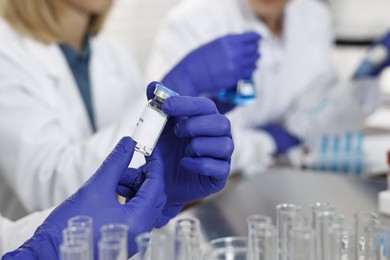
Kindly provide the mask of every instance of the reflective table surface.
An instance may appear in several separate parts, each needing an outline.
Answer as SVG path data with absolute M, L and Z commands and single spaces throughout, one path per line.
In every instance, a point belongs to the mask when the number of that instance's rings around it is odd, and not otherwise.
M 333 204 L 337 211 L 346 215 L 348 221 L 352 223 L 354 212 L 361 210 L 368 210 L 377 212 L 377 200 L 378 192 L 386 189 L 386 179 L 364 179 L 360 177 L 339 175 L 332 173 L 304 172 L 289 168 L 274 168 L 263 174 L 255 176 L 250 179 L 242 179 L 216 196 L 181 213 L 178 217 L 191 216 L 200 220 L 205 241 L 222 237 L 233 236 L 246 236 L 246 217 L 252 214 L 270 215 L 276 223 L 276 205 L 283 203 L 292 203 L 301 205 L 308 216 L 309 206 L 316 202 L 327 202 Z M 168 228 L 172 228 L 174 221 L 172 221 Z

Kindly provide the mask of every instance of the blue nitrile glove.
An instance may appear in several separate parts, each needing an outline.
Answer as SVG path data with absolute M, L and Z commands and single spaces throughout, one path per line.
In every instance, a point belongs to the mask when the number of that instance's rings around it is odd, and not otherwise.
M 360 78 L 366 75 L 375 77 L 379 75 L 383 69 L 389 66 L 390 66 L 390 32 L 388 32 L 388 33 L 378 40 L 372 44 L 369 48 L 368 54 L 366 56 L 355 73 L 354 78 Z M 381 55 L 384 59 L 379 65 L 374 63 L 372 63 L 371 59 L 376 60 L 380 59 L 377 54 L 372 57 L 370 57 L 370 53 L 372 54 L 374 49 L 378 47 L 379 46 L 383 46 L 385 51 L 387 51 L 387 58 L 385 52 L 385 56 Z
M 172 218 L 177 215 L 185 204 L 196 201 L 221 190 L 225 185 L 230 169 L 230 162 L 234 147 L 230 130 L 230 121 L 218 112 L 214 103 L 210 100 L 206 98 L 188 97 L 179 96 L 166 99 L 162 106 L 162 110 L 170 117 L 157 145 L 163 155 L 165 172 L 165 192 L 167 195 L 167 203 L 163 210 L 163 214 L 155 227 L 160 227 L 164 225 Z M 151 98 L 156 83 L 155 82 L 148 85 L 148 97 Z
M 276 145 L 276 153 L 279 154 L 283 154 L 289 150 L 289 149 L 299 145 L 300 144 L 300 140 L 294 136 L 292 135 L 285 129 L 279 125 L 275 124 L 265 125 L 259 128 L 266 132 L 273 138 L 273 139 Z
M 237 86 L 237 82 L 241 79 L 248 79 L 256 68 L 256 63 L 260 56 L 258 51 L 259 45 L 260 35 L 253 32 L 248 32 L 241 34 L 233 34 L 218 38 L 196 49 L 190 53 L 175 66 L 163 79 L 162 83 L 183 96 L 198 96 L 205 93 L 216 93 L 223 88 L 229 89 Z
M 97 258 L 97 242 L 100 238 L 99 229 L 104 225 L 112 223 L 122 223 L 129 226 L 128 242 L 129 250 L 129 255 L 136 254 L 136 249 L 135 236 L 142 232 L 150 231 L 160 216 L 166 201 L 166 197 L 163 191 L 164 187 L 164 170 L 161 155 L 157 148 L 150 157 L 146 158 L 147 162 L 144 172 L 129 168 L 128 167 L 133 155 L 135 143 L 129 136 L 122 139 L 96 172 L 75 194 L 71 196 L 54 210 L 37 230 L 32 238 L 26 242 L 18 249 L 4 256 L 4 259 L 59 259 L 59 246 L 62 241 L 62 230 L 66 228 L 68 219 L 78 215 L 86 215 L 93 218 L 94 234 L 95 256 Z M 123 205 L 118 202 L 115 190 L 122 175 L 133 176 L 132 180 L 143 179 L 139 176 L 144 174 L 146 179 L 141 186 L 135 196 L 130 201 Z

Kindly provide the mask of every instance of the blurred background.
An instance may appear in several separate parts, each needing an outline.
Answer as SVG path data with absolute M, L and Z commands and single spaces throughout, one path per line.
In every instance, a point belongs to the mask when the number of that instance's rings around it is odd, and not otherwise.
M 340 79 L 349 79 L 363 57 L 369 44 L 374 40 L 385 33 L 390 29 L 390 16 L 387 14 L 390 9 L 390 1 L 386 0 L 324 0 L 329 6 L 333 14 L 333 20 L 335 35 L 335 45 L 333 54 L 333 58 L 336 71 Z M 142 68 L 147 58 L 161 21 L 168 12 L 176 5 L 183 0 L 116 0 L 114 7 L 111 13 L 105 29 L 105 32 L 124 44 Z M 390 120 L 386 120 L 390 115 L 390 111 L 385 107 L 380 107 L 377 112 L 370 116 L 367 120 L 367 127 L 377 129 L 383 129 L 390 130 Z M 390 69 L 381 75 L 381 88 L 386 100 L 390 94 Z M 383 103 L 388 103 L 388 100 Z

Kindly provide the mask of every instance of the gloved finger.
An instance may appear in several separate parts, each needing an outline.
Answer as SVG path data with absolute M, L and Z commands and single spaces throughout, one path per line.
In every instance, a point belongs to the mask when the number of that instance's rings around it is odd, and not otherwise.
M 202 158 L 183 157 L 180 163 L 183 168 L 192 173 L 196 174 L 200 174 L 213 177 L 218 180 L 222 180 L 226 179 L 229 174 L 230 170 L 230 164 L 227 160 L 223 160 L 211 158 Z
M 199 137 L 192 139 L 190 143 L 187 146 L 185 152 L 185 156 L 192 157 L 210 157 L 225 160 L 229 160 L 231 157 L 234 149 L 234 145 L 232 139 L 226 136 L 224 137 Z
M 127 169 L 130 162 L 133 156 L 134 151 L 135 143 L 130 137 L 123 137 L 116 146 L 113 150 L 107 157 L 91 179 L 88 183 L 95 183 L 94 186 L 98 181 L 101 185 L 99 186 L 102 190 L 108 188 L 114 192 L 120 179 L 123 174 Z
M 154 226 L 157 228 L 160 228 L 166 225 L 171 219 L 175 217 L 179 214 L 183 207 L 183 205 L 166 205 L 162 211 L 162 213 L 160 217 Z
M 131 199 L 128 203 L 124 204 L 134 211 L 135 207 L 139 212 L 146 211 L 152 206 L 152 209 L 156 208 L 158 202 L 164 191 L 164 168 L 162 156 L 158 148 L 155 148 L 151 156 L 146 157 L 146 168 L 145 166 L 146 179 L 143 183 L 133 199 Z
M 134 197 L 137 192 L 146 178 L 142 171 L 139 169 L 128 168 L 121 178 L 116 189 L 116 193 L 124 197 L 128 200 Z
M 212 115 L 197 116 L 184 119 L 176 125 L 175 130 L 175 135 L 181 138 L 201 136 L 231 136 L 231 126 L 230 122 L 228 118 L 220 114 L 210 114 Z
M 216 106 L 214 102 L 207 98 L 196 97 L 180 96 L 172 97 L 165 100 L 162 106 L 162 111 L 169 116 L 173 116 L 188 117 L 202 115 L 214 114 L 218 113 Z
M 256 70 L 257 66 L 256 64 L 251 64 L 253 65 L 250 65 L 242 69 L 240 72 L 241 73 L 240 76 L 241 79 L 246 79 L 250 77 L 253 73 Z
M 259 45 L 257 44 L 249 44 L 251 45 L 247 45 L 243 47 L 241 51 L 241 55 L 246 56 L 250 56 L 254 55 L 259 54 Z
M 237 35 L 239 36 L 241 41 L 246 43 L 257 42 L 261 40 L 261 36 L 257 33 L 252 31 L 253 32 L 247 32 Z
M 150 83 L 149 83 L 147 87 L 146 92 L 147 98 L 148 100 L 154 98 L 154 93 L 153 93 L 155 89 L 157 84 L 161 84 L 160 82 L 154 81 Z
M 256 65 L 258 60 L 260 57 L 260 55 L 258 54 L 250 56 L 244 58 L 239 61 L 239 65 L 241 69 L 242 68 L 244 67 Z

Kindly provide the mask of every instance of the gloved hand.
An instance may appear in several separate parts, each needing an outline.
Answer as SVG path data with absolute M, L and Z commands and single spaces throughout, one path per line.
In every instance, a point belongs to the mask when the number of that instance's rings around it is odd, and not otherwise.
M 390 32 L 388 32 L 388 33 L 374 43 L 369 47 L 370 50 L 374 49 L 377 46 L 384 46 L 387 51 L 387 57 L 383 63 L 376 67 L 371 70 L 369 74 L 370 76 L 374 76 L 375 77 L 379 75 L 383 69 L 389 66 L 390 66 Z M 354 77 L 357 78 L 361 78 L 359 77 Z M 357 74 L 359 72 L 358 70 Z
M 203 93 L 214 93 L 223 88 L 235 88 L 239 79 L 248 79 L 256 68 L 256 62 L 260 56 L 258 52 L 260 36 L 256 33 L 252 32 L 230 35 L 219 38 L 198 48 L 190 53 L 173 68 L 163 79 L 162 83 L 183 96 L 197 96 Z
M 95 253 L 97 258 L 97 242 L 100 238 L 99 229 L 104 225 L 112 223 L 122 223 L 129 226 L 128 243 L 130 256 L 136 253 L 135 236 L 142 232 L 150 231 L 160 216 L 166 201 L 166 197 L 163 191 L 164 187 L 163 166 L 161 155 L 157 148 L 150 157 L 146 158 L 147 162 L 144 172 L 134 169 L 128 168 L 134 152 L 135 143 L 130 137 L 126 137 L 121 140 L 92 177 L 73 195 L 57 207 L 37 230 L 32 238 L 26 242 L 18 249 L 4 256 L 4 260 L 9 258 L 16 259 L 59 259 L 59 246 L 62 240 L 61 231 L 67 227 L 67 219 L 79 215 L 85 215 L 93 217 Z M 123 205 L 118 202 L 115 191 L 122 175 L 126 175 L 128 181 L 131 185 L 140 186 L 138 179 L 146 178 L 136 194 L 130 201 Z
M 299 145 L 301 143 L 299 139 L 292 135 L 285 129 L 279 125 L 275 124 L 265 125 L 259 128 L 266 132 L 273 138 L 273 139 L 276 145 L 276 149 L 277 149 L 276 153 L 278 154 L 282 154 L 286 153 L 289 149 Z
M 230 169 L 230 161 L 234 146 L 231 136 L 230 129 L 230 121 L 224 116 L 219 114 L 213 102 L 206 98 L 187 97 L 180 96 L 176 97 L 172 97 L 164 101 L 161 109 L 170 117 L 166 126 L 158 142 L 157 146 L 160 150 L 164 158 L 165 180 L 165 192 L 167 195 L 167 202 L 162 215 L 157 223 L 156 227 L 160 227 L 164 225 L 172 218 L 177 215 L 185 204 L 196 201 L 221 190 L 225 185 Z M 156 83 L 155 82 L 148 85 L 148 97 L 151 98 Z

